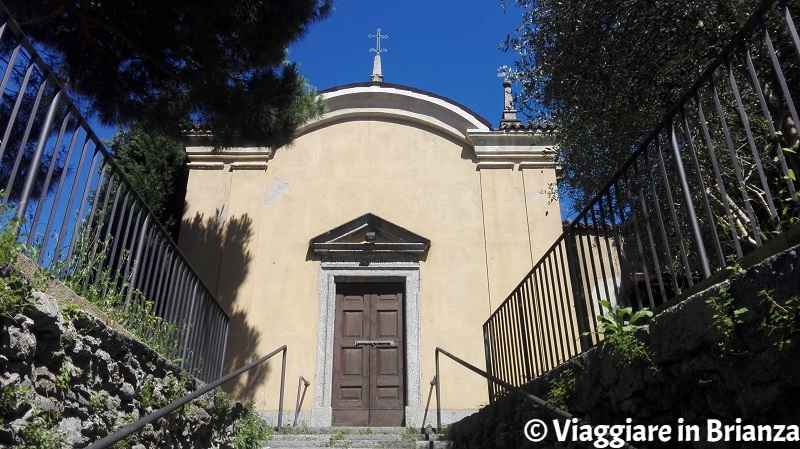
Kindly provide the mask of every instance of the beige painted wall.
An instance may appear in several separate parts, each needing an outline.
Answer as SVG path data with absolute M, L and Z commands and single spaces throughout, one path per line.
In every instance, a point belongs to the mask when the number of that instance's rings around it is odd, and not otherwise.
M 484 366 L 482 324 L 562 230 L 557 203 L 547 203 L 546 192 L 556 180 L 554 167 L 520 168 L 519 158 L 502 161 L 504 168 L 491 167 L 477 158 L 471 140 L 416 118 L 365 113 L 332 119 L 308 128 L 291 146 L 249 155 L 228 151 L 210 153 L 201 148 L 189 148 L 192 161 L 180 246 L 232 316 L 226 363 L 230 371 L 286 343 L 289 347 L 285 406 L 293 408 L 295 383 L 300 374 L 312 381 L 304 408 L 313 406 L 314 389 L 323 383 L 315 379 L 319 305 L 318 283 L 320 260 L 309 249 L 309 239 L 369 212 L 431 240 L 427 256 L 420 263 L 421 392 L 423 405 L 434 370 L 434 348 L 440 346 L 478 366 Z M 442 362 L 442 405 L 448 409 L 474 409 L 487 402 L 486 381 L 453 363 Z M 279 359 L 260 372 L 245 377 L 228 388 L 263 410 L 277 410 Z

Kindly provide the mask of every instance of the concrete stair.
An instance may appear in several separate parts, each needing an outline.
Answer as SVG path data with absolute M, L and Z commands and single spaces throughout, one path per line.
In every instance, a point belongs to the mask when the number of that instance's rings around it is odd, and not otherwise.
M 311 428 L 291 429 L 285 433 L 274 435 L 262 448 L 267 449 L 293 448 L 297 449 L 316 448 L 382 449 L 452 449 L 452 443 L 444 440 L 441 435 L 417 433 L 418 429 L 392 427 L 335 427 L 315 429 Z

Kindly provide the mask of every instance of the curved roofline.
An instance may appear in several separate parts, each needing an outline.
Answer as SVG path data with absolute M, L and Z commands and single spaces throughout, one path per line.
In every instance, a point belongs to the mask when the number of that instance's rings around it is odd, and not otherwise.
M 487 120 L 462 104 L 454 101 L 449 98 L 427 91 L 403 85 L 381 82 L 361 82 L 337 86 L 332 87 L 318 92 L 321 95 L 354 88 L 367 87 L 373 87 L 373 86 L 397 89 L 427 96 L 443 101 L 462 110 L 480 122 L 489 129 L 493 129 L 491 123 Z
M 403 86 L 378 82 L 350 84 L 339 86 L 319 92 L 328 107 L 328 111 L 319 118 L 308 122 L 297 131 L 296 138 L 321 127 L 344 120 L 386 118 L 395 119 L 415 123 L 435 129 L 465 144 L 471 144 L 470 132 L 492 131 L 490 123 L 469 109 L 449 99 L 424 91 Z

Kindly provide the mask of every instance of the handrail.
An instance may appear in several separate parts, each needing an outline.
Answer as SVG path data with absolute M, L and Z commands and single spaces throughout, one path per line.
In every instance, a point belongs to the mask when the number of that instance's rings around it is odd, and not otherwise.
M 438 377 L 434 376 L 430 383 L 431 387 L 427 401 L 425 409 L 421 426 L 421 433 L 425 433 L 425 425 L 430 404 L 430 402 L 434 387 L 437 382 L 437 378 Z
M 599 343 L 598 316 L 607 312 L 603 299 L 615 307 L 648 308 L 657 312 L 708 285 L 734 261 L 741 261 L 773 239 L 791 234 L 790 224 L 800 216 L 800 182 L 795 178 L 800 169 L 800 158 L 783 148 L 794 145 L 786 129 L 800 125 L 794 75 L 786 77 L 800 65 L 800 37 L 792 16 L 798 13 L 783 1 L 766 0 L 705 70 L 668 113 L 545 252 L 500 305 L 495 308 L 483 326 L 486 370 L 516 386 L 543 374 Z M 489 401 L 495 399 L 490 382 Z
M 0 188 L 7 191 L 0 204 L 16 206 L 14 217 L 25 220 L 26 235 L 17 235 L 29 256 L 42 268 L 48 269 L 61 281 L 88 267 L 109 273 L 111 277 L 87 276 L 79 295 L 83 296 L 89 288 L 110 280 L 123 295 L 125 308 L 130 308 L 134 295 L 139 293 L 151 303 L 153 314 L 184 330 L 175 340 L 175 357 L 181 359 L 180 367 L 207 382 L 222 375 L 229 322 L 229 317 L 207 285 L 132 185 L 102 141 L 93 130 L 79 108 L 4 5 L 0 3 L 0 47 L 4 49 L 0 67 L 0 107 L 4 112 L 0 124 L 0 156 L 10 171 L 4 174 Z M 79 256 L 81 246 L 92 255 L 83 254 L 89 261 Z M 26 75 L 18 79 L 14 73 L 21 68 Z M 103 296 L 110 290 L 102 287 Z M 7 226 L 5 218 L 0 225 Z
M 311 383 L 301 375 L 298 381 L 298 387 L 295 416 L 293 423 L 293 427 L 296 427 L 298 419 L 300 409 L 308 387 Z M 301 386 L 305 385 L 304 386 L 302 392 L 301 396 Z
M 282 351 L 282 366 L 281 375 L 280 398 L 278 414 L 278 430 L 282 429 L 282 418 L 284 391 L 287 346 L 283 345 L 265 356 L 211 383 L 205 385 L 199 389 L 175 401 L 123 428 L 87 446 L 87 449 L 102 449 L 107 448 L 129 436 L 158 419 L 167 415 L 180 407 L 264 362 L 278 353 Z
M 552 405 L 543 400 L 488 373 L 463 360 L 441 348 L 437 347 L 435 351 L 435 376 L 431 383 L 435 382 L 437 406 L 437 432 L 441 431 L 440 375 L 439 368 L 439 354 L 441 353 L 463 366 L 489 380 L 496 383 L 501 386 L 510 391 L 518 394 L 531 401 L 551 414 L 560 418 L 567 420 L 578 420 L 573 423 L 577 426 L 587 423 L 585 421 L 572 415 L 568 412 Z M 623 447 L 630 449 L 638 449 L 635 447 L 625 442 Z

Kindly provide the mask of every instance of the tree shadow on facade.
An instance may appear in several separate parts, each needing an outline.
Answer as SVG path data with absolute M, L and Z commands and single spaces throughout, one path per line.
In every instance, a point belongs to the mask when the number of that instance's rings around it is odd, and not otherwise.
M 215 216 L 205 216 L 198 213 L 191 219 L 184 219 L 181 229 L 181 249 L 195 269 L 229 316 L 229 336 L 226 349 L 225 374 L 229 373 L 246 365 L 265 355 L 257 352 L 262 334 L 248 323 L 248 312 L 247 305 L 238 303 L 237 293 L 246 280 L 253 257 L 248 247 L 253 236 L 253 219 L 246 214 L 239 217 L 227 217 L 225 207 L 216 210 Z M 258 385 L 266 381 L 269 373 L 275 371 L 270 367 L 261 365 L 222 386 L 225 390 L 233 393 L 237 399 L 243 402 L 254 401 L 253 393 Z

